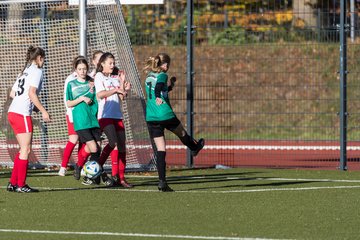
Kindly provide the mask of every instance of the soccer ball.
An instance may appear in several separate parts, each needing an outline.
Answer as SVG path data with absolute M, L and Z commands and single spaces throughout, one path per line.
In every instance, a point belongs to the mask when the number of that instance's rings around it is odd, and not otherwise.
M 91 179 L 95 179 L 97 177 L 101 174 L 101 169 L 102 169 L 100 165 L 95 161 L 87 161 L 83 167 L 83 172 L 85 176 Z

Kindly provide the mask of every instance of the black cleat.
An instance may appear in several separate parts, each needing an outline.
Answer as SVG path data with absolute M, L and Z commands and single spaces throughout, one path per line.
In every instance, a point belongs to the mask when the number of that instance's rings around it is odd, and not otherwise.
M 159 181 L 158 188 L 159 191 L 166 192 L 174 192 L 174 190 L 168 186 L 166 182 L 164 181 Z
M 24 187 L 18 187 L 16 188 L 16 192 L 21 193 L 28 193 L 39 192 L 39 190 L 31 188 L 30 186 L 26 185 L 22 186 Z
M 101 175 L 101 178 L 105 186 L 110 186 L 108 187 L 114 186 L 114 183 L 112 179 L 108 177 L 107 173 L 104 171 L 103 171 Z
M 112 176 L 113 182 L 115 187 L 116 186 L 120 186 L 120 180 L 119 175 L 114 175 L 116 176 Z
M 202 138 L 198 140 L 197 145 L 197 146 L 196 150 L 192 150 L 191 152 L 193 157 L 196 157 L 198 154 L 203 148 L 205 144 L 205 140 Z
M 99 185 L 101 181 L 101 180 L 100 176 L 98 176 L 94 179 L 91 180 L 97 185 Z
M 97 183 L 93 182 L 95 181 L 85 176 L 83 179 L 83 181 L 81 183 L 84 185 L 88 186 L 89 185 L 93 185 Z
M 80 167 L 76 164 L 75 163 L 74 171 L 73 175 L 74 175 L 75 180 L 80 180 L 81 171 L 81 167 Z
M 10 192 L 16 192 L 17 186 L 15 185 L 13 185 L 9 182 L 7 186 L 6 190 Z

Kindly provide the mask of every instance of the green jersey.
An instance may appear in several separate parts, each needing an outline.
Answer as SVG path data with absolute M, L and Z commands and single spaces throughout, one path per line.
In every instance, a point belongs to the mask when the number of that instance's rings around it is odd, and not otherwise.
M 89 81 L 81 82 L 76 79 L 69 82 L 67 86 L 66 95 L 66 100 L 75 100 L 80 97 L 83 96 L 90 98 L 93 101 L 89 105 L 84 102 L 82 102 L 73 107 L 72 111 L 73 117 L 74 127 L 75 131 L 82 130 L 82 129 L 99 128 L 99 124 L 97 118 L 98 102 L 97 104 L 95 87 L 90 88 Z
M 175 114 L 172 109 L 168 95 L 168 76 L 165 72 L 158 73 L 150 72 L 147 76 L 145 83 L 145 88 L 147 96 L 146 113 L 146 121 L 162 121 L 170 119 L 175 117 Z M 163 103 L 159 105 L 156 104 L 155 89 L 156 83 L 164 83 L 164 88 L 161 92 L 161 96 Z

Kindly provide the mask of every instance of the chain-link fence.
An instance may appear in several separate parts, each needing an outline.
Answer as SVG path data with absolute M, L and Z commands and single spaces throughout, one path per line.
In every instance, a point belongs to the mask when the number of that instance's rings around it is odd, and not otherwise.
M 194 132 L 196 138 L 206 137 L 206 148 L 195 160 L 195 166 L 207 166 L 220 164 L 231 166 L 250 166 L 328 168 L 334 169 L 339 166 L 340 149 L 339 120 L 340 100 L 339 65 L 339 37 L 340 1 L 307 1 L 303 0 L 261 1 L 240 1 L 235 0 L 223 1 L 208 1 L 194 0 L 194 24 L 196 25 L 194 66 L 195 70 L 194 88 Z M 186 1 L 165 1 L 165 5 L 133 6 L 124 6 L 124 11 L 138 66 L 141 70 L 144 59 L 159 52 L 168 52 L 173 59 L 169 73 L 178 76 L 177 86 L 171 96 L 174 108 L 182 122 L 186 124 Z M 358 65 L 357 54 L 359 52 L 358 1 L 348 1 L 346 20 L 348 39 L 348 110 L 349 114 L 348 133 L 348 153 L 350 169 L 357 168 L 360 132 L 358 127 L 359 103 Z M 185 151 L 172 135 L 168 135 L 170 153 L 169 163 L 178 164 L 185 164 Z

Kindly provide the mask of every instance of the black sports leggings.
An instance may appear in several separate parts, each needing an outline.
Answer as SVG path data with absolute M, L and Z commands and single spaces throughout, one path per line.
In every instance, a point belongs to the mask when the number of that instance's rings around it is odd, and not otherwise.
M 115 148 L 117 145 L 117 143 L 118 139 L 116 130 L 114 125 L 110 124 L 106 126 L 103 130 L 108 139 L 109 145 L 111 148 Z

